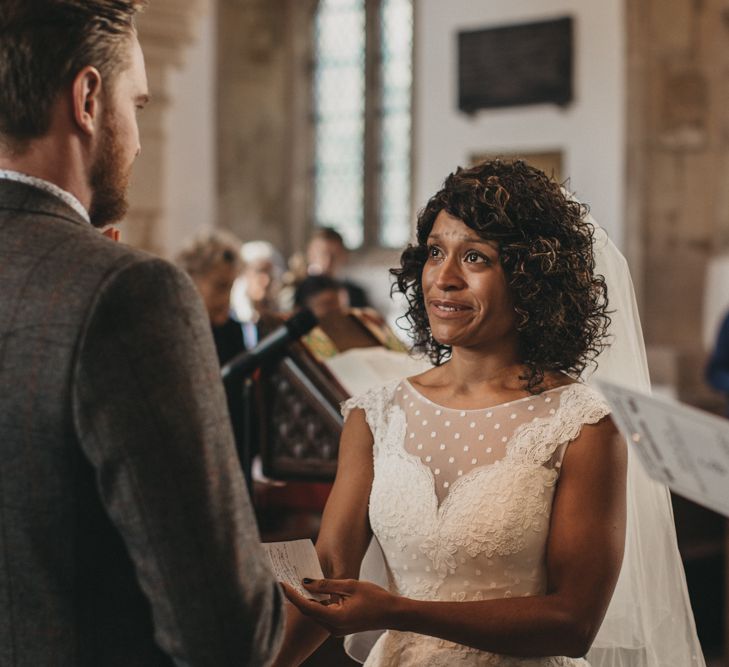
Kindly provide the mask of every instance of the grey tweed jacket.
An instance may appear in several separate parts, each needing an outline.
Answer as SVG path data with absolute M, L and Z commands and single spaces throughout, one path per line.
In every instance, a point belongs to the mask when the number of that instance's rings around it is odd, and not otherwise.
M 59 199 L 31 186 L 0 179 L 0 664 L 4 667 L 136 667 L 159 666 L 219 667 L 267 664 L 276 651 L 281 632 L 281 594 L 265 562 L 236 455 L 208 321 L 191 281 L 171 264 L 106 239 Z

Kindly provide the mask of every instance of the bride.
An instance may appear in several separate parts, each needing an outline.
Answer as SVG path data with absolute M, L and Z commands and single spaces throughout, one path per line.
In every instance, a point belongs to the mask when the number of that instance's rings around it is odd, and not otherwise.
M 416 347 L 428 353 L 436 367 L 418 376 L 388 384 L 347 401 L 336 481 L 324 514 L 317 550 L 327 580 L 304 583 L 312 593 L 332 594 L 328 605 L 306 600 L 287 587 L 291 607 L 283 646 L 276 665 L 297 665 L 331 633 L 337 635 L 383 630 L 367 654 L 365 665 L 473 665 L 657 667 L 703 665 L 676 555 L 665 490 L 655 489 L 630 462 L 625 442 L 618 436 L 601 395 L 577 379 L 605 346 L 610 317 L 605 279 L 594 272 L 594 228 L 582 207 L 541 172 L 521 162 L 494 161 L 452 174 L 418 217 L 417 244 L 406 249 L 396 274 L 399 289 L 406 294 Z M 384 587 L 357 578 L 372 535 L 384 564 Z M 640 557 L 647 556 L 670 581 L 651 581 L 657 590 L 644 590 L 653 570 Z M 647 522 L 633 503 L 648 500 L 652 533 L 644 535 Z M 662 548 L 647 555 L 643 546 Z

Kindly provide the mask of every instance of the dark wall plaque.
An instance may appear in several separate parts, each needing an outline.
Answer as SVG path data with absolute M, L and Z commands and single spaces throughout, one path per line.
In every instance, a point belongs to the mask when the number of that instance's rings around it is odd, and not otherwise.
M 553 20 L 463 32 L 458 34 L 459 84 L 459 109 L 471 114 L 479 109 L 545 103 L 552 103 L 562 106 L 572 101 L 572 61 L 573 21 L 571 16 Z

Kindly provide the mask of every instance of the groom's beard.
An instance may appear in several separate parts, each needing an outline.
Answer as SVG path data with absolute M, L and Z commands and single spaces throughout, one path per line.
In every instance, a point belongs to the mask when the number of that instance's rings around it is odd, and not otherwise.
M 127 212 L 128 204 L 126 197 L 131 171 L 131 165 L 125 167 L 123 159 L 124 153 L 119 144 L 117 127 L 111 112 L 107 111 L 102 124 L 100 142 L 96 158 L 91 168 L 90 181 L 92 192 L 89 214 L 93 226 L 100 228 L 122 219 Z

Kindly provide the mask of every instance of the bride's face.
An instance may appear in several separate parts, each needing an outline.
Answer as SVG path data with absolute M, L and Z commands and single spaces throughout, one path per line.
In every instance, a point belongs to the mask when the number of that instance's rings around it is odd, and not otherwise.
M 510 341 L 516 343 L 515 313 L 511 296 L 499 258 L 498 244 L 485 240 L 459 219 L 442 210 L 438 215 L 428 238 L 428 256 L 422 272 L 422 289 L 432 335 L 438 343 L 455 347 L 484 348 Z

